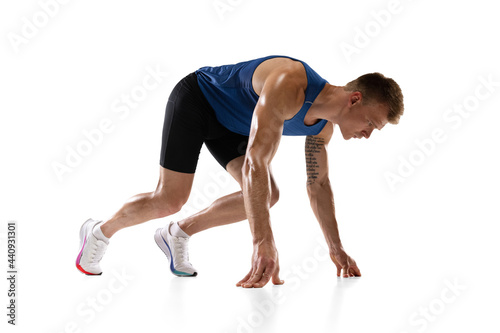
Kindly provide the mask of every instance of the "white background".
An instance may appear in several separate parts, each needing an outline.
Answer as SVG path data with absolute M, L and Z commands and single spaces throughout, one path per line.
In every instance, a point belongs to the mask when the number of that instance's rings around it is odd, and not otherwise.
M 7 272 L 6 221 L 18 221 L 18 326 L 6 324 L 7 283 L 1 282 L 2 328 L 22 332 L 106 332 L 110 331 L 261 332 L 313 331 L 318 332 L 499 332 L 500 326 L 494 315 L 499 313 L 498 222 L 499 177 L 498 140 L 500 81 L 498 35 L 500 23 L 491 1 L 458 2 L 401 0 L 390 17 L 373 15 L 388 10 L 391 1 L 211 1 L 71 1 L 42 11 L 45 0 L 2 2 L 0 10 L 1 33 L 0 94 L 0 174 L 1 268 Z M 101 264 L 105 273 L 99 277 L 85 277 L 74 268 L 80 225 L 89 217 L 105 219 L 134 194 L 151 191 L 156 187 L 164 106 L 175 82 L 201 66 L 229 64 L 273 54 L 288 55 L 305 61 L 332 84 L 342 85 L 364 73 L 378 71 L 396 80 L 404 90 L 406 111 L 398 126 L 388 125 L 368 140 L 344 141 L 337 129 L 329 148 L 331 177 L 341 235 L 346 251 L 357 261 L 364 276 L 356 279 L 337 279 L 334 264 L 324 256 L 322 235 L 307 201 L 302 138 L 284 138 L 272 166 L 281 190 L 281 200 L 272 210 L 272 220 L 285 286 L 246 290 L 234 286 L 250 269 L 251 239 L 247 222 L 209 230 L 192 237 L 190 257 L 200 276 L 188 279 L 176 278 L 168 270 L 166 259 L 153 241 L 154 230 L 172 220 L 180 220 L 188 211 L 121 231 L 113 239 Z M 203 149 L 188 209 L 200 209 L 218 196 L 237 190 L 235 182 L 228 183 L 219 165 Z M 114 126 L 78 165 L 58 178 L 53 163 L 64 163 L 69 151 L 86 140 L 83 131 L 95 130 L 103 119 L 109 119 Z M 113 104 L 142 84 L 149 68 L 168 73 L 127 116 L 113 112 Z M 446 113 L 448 109 L 468 103 L 471 111 L 464 117 Z M 428 144 L 435 129 L 445 134 L 443 142 Z M 386 178 L 388 172 L 401 177 L 392 189 Z M 481 84 L 481 77 L 498 83 L 489 91 Z M 347 56 L 340 47 L 349 43 L 358 52 Z M 414 141 L 427 142 L 427 155 Z M 401 160 L 411 160 L 418 165 L 402 167 Z M 359 32 L 367 29 L 370 35 L 363 40 Z M 21 44 L 12 43 L 13 38 L 25 38 Z M 475 99 L 476 88 L 484 95 Z M 26 28 L 35 21 L 39 28 Z

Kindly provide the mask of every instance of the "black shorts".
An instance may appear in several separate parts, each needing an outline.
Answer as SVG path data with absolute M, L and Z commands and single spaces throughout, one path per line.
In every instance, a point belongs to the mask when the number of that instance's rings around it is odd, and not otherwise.
M 215 112 L 206 99 L 198 85 L 196 73 L 191 73 L 179 82 L 174 88 L 167 103 L 163 129 L 160 165 L 170 170 L 186 173 L 195 173 L 200 151 L 203 143 L 224 169 L 230 161 L 245 154 L 248 141 L 248 136 L 241 135 L 230 131 L 223 126 L 216 118 Z

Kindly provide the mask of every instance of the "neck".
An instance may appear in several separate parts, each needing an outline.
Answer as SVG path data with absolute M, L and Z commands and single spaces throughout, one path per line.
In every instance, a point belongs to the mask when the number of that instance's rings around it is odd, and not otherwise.
M 331 85 L 327 83 L 321 92 L 317 97 L 313 104 L 314 108 L 312 108 L 310 116 L 319 119 L 325 119 L 335 124 L 339 123 L 341 116 L 343 107 L 346 103 L 346 98 L 348 98 L 349 92 L 344 91 L 344 87 Z

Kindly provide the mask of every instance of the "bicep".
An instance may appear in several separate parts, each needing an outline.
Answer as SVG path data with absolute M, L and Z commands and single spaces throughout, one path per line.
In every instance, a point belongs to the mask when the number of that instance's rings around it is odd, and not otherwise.
M 246 157 L 253 163 L 257 163 L 261 162 L 266 164 L 270 163 L 276 152 L 282 135 L 284 120 L 277 114 L 269 110 L 263 105 L 257 104 L 253 115 Z
M 254 159 L 258 162 L 270 163 L 276 152 L 283 132 L 284 121 L 299 110 L 303 101 L 303 92 L 292 76 L 281 72 L 277 72 L 269 77 L 265 83 L 254 111 L 251 126 L 247 151 L 247 158 Z

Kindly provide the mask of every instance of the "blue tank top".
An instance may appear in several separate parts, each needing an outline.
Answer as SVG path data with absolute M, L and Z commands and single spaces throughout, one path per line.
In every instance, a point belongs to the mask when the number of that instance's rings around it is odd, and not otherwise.
M 259 97 L 255 92 L 252 85 L 252 75 L 259 64 L 268 59 L 279 57 L 287 58 L 301 62 L 306 70 L 308 84 L 305 93 L 305 101 L 298 113 L 292 118 L 284 122 L 283 135 L 315 135 L 321 132 L 328 120 L 321 120 L 315 124 L 310 126 L 304 124 L 304 117 L 312 104 L 327 82 L 321 77 L 304 62 L 287 56 L 270 56 L 231 65 L 227 65 L 216 67 L 202 67 L 196 71 L 198 83 L 202 92 L 214 110 L 218 121 L 225 127 L 233 132 L 248 136 L 250 131 L 252 116 Z

